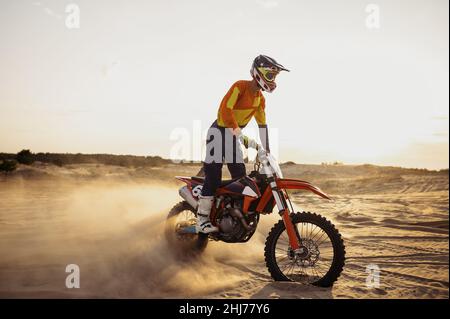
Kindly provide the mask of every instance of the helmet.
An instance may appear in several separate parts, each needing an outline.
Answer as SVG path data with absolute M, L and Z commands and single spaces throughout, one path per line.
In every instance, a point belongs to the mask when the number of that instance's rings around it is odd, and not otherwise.
M 280 71 L 290 71 L 278 63 L 274 59 L 264 55 L 258 55 L 254 60 L 251 69 L 251 75 L 255 80 L 263 91 L 272 92 L 276 87 L 275 79 Z

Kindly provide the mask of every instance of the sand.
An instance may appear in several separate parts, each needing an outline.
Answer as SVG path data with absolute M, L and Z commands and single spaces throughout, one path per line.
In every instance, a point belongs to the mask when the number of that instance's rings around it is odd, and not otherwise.
M 449 298 L 448 174 L 374 167 L 331 167 L 290 165 L 282 167 L 286 176 L 311 180 L 333 196 L 333 202 L 303 192 L 291 194 L 297 209 L 319 213 L 331 220 L 339 229 L 344 238 L 347 252 L 347 262 L 342 275 L 332 288 L 321 288 L 293 283 L 273 282 L 264 264 L 263 255 L 264 242 L 269 230 L 279 218 L 276 214 L 262 217 L 257 234 L 246 244 L 230 244 L 211 242 L 202 256 L 196 260 L 181 260 L 172 254 L 163 236 L 164 219 L 171 207 L 180 200 L 177 191 L 179 185 L 170 176 L 196 173 L 199 167 L 170 165 L 155 169 L 128 168 L 100 165 L 72 165 L 61 167 L 36 163 L 31 167 L 22 166 L 12 175 L 0 180 L 0 297 L 5 298 L 238 298 Z M 80 289 L 68 289 L 65 285 L 67 264 L 77 264 L 80 268 Z M 367 286 L 367 266 L 379 268 L 379 287 Z

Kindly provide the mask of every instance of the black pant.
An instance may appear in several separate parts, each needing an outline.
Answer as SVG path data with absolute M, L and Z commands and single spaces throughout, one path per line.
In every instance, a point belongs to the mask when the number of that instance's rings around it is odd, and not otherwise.
M 241 148 L 235 137 L 228 128 L 218 126 L 217 121 L 215 121 L 208 130 L 206 143 L 207 147 L 206 156 L 204 164 L 205 178 L 202 193 L 203 196 L 214 196 L 216 191 L 220 184 L 222 177 L 222 167 L 225 162 L 233 179 L 241 177 L 246 175 L 246 171 Z

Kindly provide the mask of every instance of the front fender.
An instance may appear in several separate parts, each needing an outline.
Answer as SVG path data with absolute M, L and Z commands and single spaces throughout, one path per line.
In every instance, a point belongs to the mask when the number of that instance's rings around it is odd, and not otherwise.
M 308 182 L 300 180 L 292 179 L 278 179 L 276 182 L 278 188 L 283 189 L 302 189 L 310 191 L 326 199 L 331 200 L 331 197 L 330 197 L 324 192 L 319 188 L 315 186 Z

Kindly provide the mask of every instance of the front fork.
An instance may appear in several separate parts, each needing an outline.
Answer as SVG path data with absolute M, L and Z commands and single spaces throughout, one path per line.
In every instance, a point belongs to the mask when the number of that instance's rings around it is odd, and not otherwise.
M 283 221 L 288 235 L 290 247 L 295 251 L 299 251 L 301 247 L 300 243 L 301 239 L 297 230 L 292 221 L 290 217 L 290 213 L 288 205 L 285 197 L 283 191 L 278 189 L 274 180 L 270 183 L 273 195 L 281 217 Z

